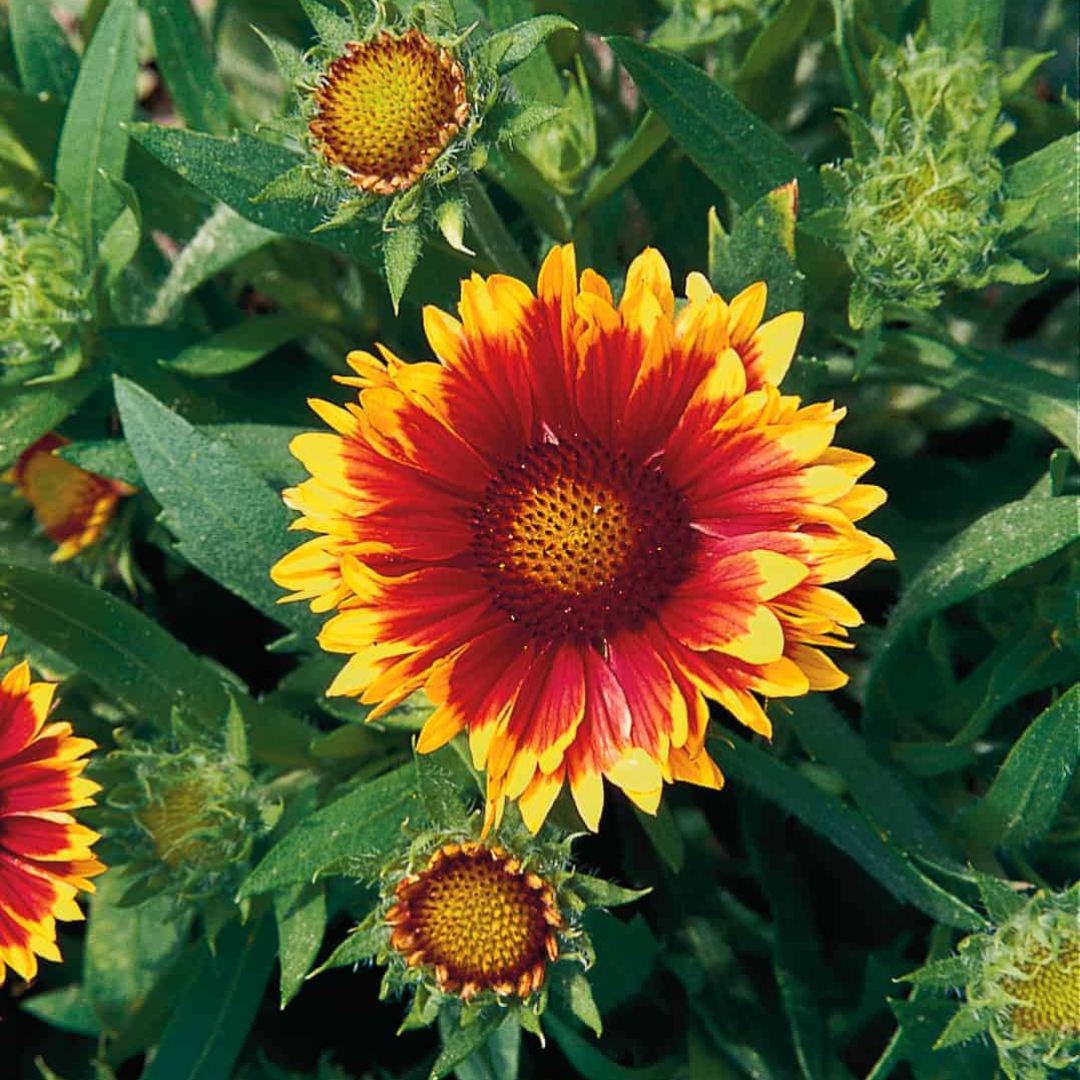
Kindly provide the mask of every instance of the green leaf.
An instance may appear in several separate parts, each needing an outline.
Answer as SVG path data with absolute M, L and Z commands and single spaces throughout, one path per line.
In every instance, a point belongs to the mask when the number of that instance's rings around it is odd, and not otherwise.
M 1080 759 L 1080 685 L 1074 685 L 1035 720 L 1009 752 L 990 788 L 977 805 L 961 819 L 964 832 L 978 834 L 993 843 L 1009 848 L 1022 847 L 1040 838 L 1052 827 Z
M 96 441 L 74 442 L 61 448 L 56 452 L 59 456 L 85 470 L 107 478 L 119 480 L 137 487 L 141 482 L 141 475 L 130 449 L 122 438 Z
M 862 817 L 844 805 L 837 797 L 826 792 L 801 775 L 757 748 L 746 743 L 730 744 L 713 739 L 718 761 L 725 773 L 751 787 L 761 795 L 782 807 L 854 860 L 898 899 L 912 904 L 942 923 L 968 930 L 985 928 L 986 923 L 978 913 L 921 873 L 904 855 L 881 838 Z
M 268 315 L 248 319 L 227 329 L 208 336 L 186 349 L 165 366 L 186 375 L 196 377 L 211 377 L 231 373 L 249 367 L 277 348 L 302 335 L 309 327 L 305 321 L 289 315 Z
M 1080 150 L 1080 134 L 1072 134 L 1063 137 L 1009 167 L 1004 174 L 1005 190 L 1009 199 L 1033 206 L 1023 223 L 1023 233 L 1014 246 L 1017 251 L 1054 263 L 1075 266 L 1079 256 L 1075 239 L 1080 205 L 1080 177 L 1076 165 Z
M 1009 503 L 986 514 L 941 547 L 923 567 L 902 596 L 892 615 L 871 667 L 864 716 L 864 729 L 872 739 L 880 737 L 884 719 L 885 671 L 893 651 L 910 631 L 934 614 L 977 595 L 1021 569 L 1055 553 L 1075 540 L 1080 498 L 1072 495 L 1052 498 L 1032 498 Z
M 822 973 L 825 967 L 810 909 L 810 903 L 795 861 L 784 841 L 782 817 L 774 810 L 751 797 L 740 804 L 740 821 L 756 879 L 764 892 L 772 912 L 776 935 L 772 961 L 782 1006 L 787 1017 L 797 1061 L 804 1080 L 820 1080 L 835 1073 L 821 998 Z
M 499 75 L 508 73 L 527 59 L 546 39 L 559 30 L 577 30 L 576 25 L 560 15 L 540 15 L 493 34 L 485 40 L 480 52 L 482 62 L 493 65 Z
M 41 0 L 11 0 L 9 7 L 11 37 L 21 85 L 25 93 L 33 95 L 47 95 L 60 100 L 66 100 L 70 97 L 78 75 L 79 59 L 53 14 L 51 6 Z
M 611 1061 L 592 1045 L 580 1036 L 551 1010 L 544 1014 L 544 1022 L 557 1044 L 580 1075 L 587 1077 L 591 1080 L 670 1080 L 679 1073 L 679 1066 L 675 1059 L 665 1059 L 650 1066 L 634 1068 L 619 1065 Z
M 387 947 L 388 934 L 385 925 L 380 921 L 374 920 L 368 925 L 363 925 L 354 929 L 313 974 L 317 974 L 332 968 L 352 965 L 372 960 Z
M 402 823 L 408 818 L 414 825 L 424 820 L 423 806 L 418 797 L 415 766 L 410 763 L 375 780 L 361 784 L 299 823 L 271 849 L 246 879 L 238 895 L 242 898 L 300 883 L 310 882 L 321 869 L 338 858 L 377 855 L 381 863 L 400 841 Z
M 186 937 L 190 917 L 176 913 L 174 900 L 169 897 L 155 897 L 135 907 L 123 907 L 118 904 L 131 882 L 115 867 L 96 880 L 96 891 L 91 902 L 83 965 L 83 983 L 85 997 L 106 1031 L 115 1034 L 121 1030 L 176 956 Z
M 585 913 L 583 920 L 584 927 L 595 948 L 596 960 L 589 973 L 592 991 L 601 1014 L 605 1016 L 643 991 L 652 975 L 661 947 L 648 924 L 639 912 L 627 923 L 606 912 L 594 909 Z
M 796 185 L 789 184 L 769 193 L 737 216 L 730 237 L 724 230 L 714 209 L 710 211 L 708 220 L 709 256 L 709 279 L 718 293 L 730 299 L 756 281 L 764 281 L 768 287 L 766 317 L 786 311 L 801 310 L 803 305 L 803 277 L 795 262 L 795 227 L 798 192 Z
M 807 213 L 813 211 L 824 201 L 819 177 L 789 146 L 780 134 L 749 112 L 729 90 L 725 89 L 689 62 L 626 37 L 613 37 L 609 43 L 632 76 L 650 108 L 659 116 L 691 159 L 716 185 L 747 206 L 795 178 Z
M 274 907 L 280 951 L 281 979 L 280 984 L 281 1006 L 283 1010 L 299 990 L 319 951 L 327 923 L 327 910 L 325 886 L 318 884 L 299 884 L 274 894 Z
M 122 208 L 122 199 L 107 177 L 123 177 L 129 138 L 123 126 L 130 118 L 135 104 L 136 58 L 136 10 L 134 0 L 111 0 L 85 53 L 60 137 L 56 171 L 57 186 L 68 198 L 75 226 L 83 236 L 88 255 L 92 258 L 103 235 Z
M 576 872 L 571 881 L 571 889 L 591 906 L 602 907 L 614 907 L 633 902 L 652 892 L 652 887 L 641 889 L 631 889 L 619 886 L 604 879 Z
M 900 776 L 873 757 L 865 743 L 822 694 L 815 694 L 785 703 L 790 711 L 788 721 L 802 745 L 815 759 L 839 772 L 866 818 L 877 826 L 884 837 L 912 853 L 943 865 L 960 866 L 943 842 L 938 832 L 919 808 L 917 793 L 907 787 Z
M 21 1003 L 22 1010 L 52 1026 L 62 1030 L 93 1038 L 100 1036 L 102 1032 L 101 1024 L 80 983 L 49 991 L 35 993 Z
M 302 605 L 277 605 L 282 592 L 269 578 L 269 570 L 291 545 L 290 515 L 278 497 L 226 442 L 207 437 L 136 384 L 117 376 L 115 382 L 117 403 L 125 433 L 145 483 L 163 508 L 163 520 L 179 539 L 179 551 L 196 567 L 271 617 L 304 635 L 312 635 L 319 621 Z
M 232 107 L 230 97 L 215 68 L 213 57 L 199 21 L 189 0 L 149 0 L 144 6 L 150 20 L 156 51 L 156 59 L 170 95 L 183 119 L 192 127 L 217 134 L 226 134 L 231 126 Z
M 233 922 L 220 933 L 213 956 L 204 945 L 197 962 L 192 965 L 191 977 L 166 1028 L 154 1058 L 141 1074 L 141 1080 L 219 1080 L 230 1075 L 245 1041 L 276 958 L 276 943 L 273 918 L 265 916 L 255 924 L 246 926 Z
M 430 1071 L 428 1080 L 442 1080 L 458 1065 L 483 1046 L 507 1018 L 507 1012 L 497 1008 L 490 1008 L 478 1016 L 470 1025 L 453 1029 L 444 1040 L 443 1045 Z
M 819 0 L 788 0 L 761 29 L 745 53 L 735 76 L 736 83 L 743 83 L 769 75 L 771 71 L 799 49 L 807 29 L 816 11 Z
M 968 349 L 909 331 L 886 331 L 883 336 L 883 351 L 875 361 L 873 370 L 901 379 L 927 383 L 996 407 L 1028 419 L 1052 433 L 1080 459 L 1080 436 L 1075 423 L 1075 388 L 1071 381 L 999 352 Z
M 595 178 L 582 198 L 579 208 L 579 215 L 584 213 L 613 194 L 641 168 L 648 163 L 670 136 L 668 128 L 653 111 L 648 109 L 632 135 L 623 145 L 611 163 Z
M 928 11 L 931 36 L 943 44 L 957 46 L 968 37 L 972 27 L 978 27 L 977 40 L 982 43 L 990 57 L 996 57 L 1001 47 L 1004 20 L 1005 0 L 929 0 Z
M 455 1080 L 517 1080 L 519 1073 L 522 1027 L 519 1019 L 522 1013 L 518 1012 L 498 1027 L 489 1037 L 483 1047 L 473 1053 L 455 1067 Z M 440 1030 L 448 1029 L 451 1022 L 440 1017 Z M 529 1009 L 523 1011 L 535 1016 Z
M 43 385 L 8 388 L 0 391 L 0 467 L 10 464 L 28 447 L 59 425 L 102 385 L 103 377 L 97 372 L 86 372 L 61 382 Z
M 570 1012 L 599 1038 L 603 1032 L 603 1022 L 588 979 L 581 969 L 573 969 L 560 986 L 561 994 Z
M 137 253 L 142 237 L 143 223 L 141 207 L 135 189 L 123 181 L 110 178 L 112 184 L 123 200 L 124 207 L 105 232 L 98 249 L 98 261 L 104 271 L 105 286 L 112 286 L 118 279 Z
M 423 235 L 419 223 L 414 222 L 396 226 L 386 236 L 383 247 L 384 273 L 395 314 L 398 313 L 400 302 L 413 271 L 419 259 L 423 246 Z
M 226 205 L 219 205 L 203 223 L 179 254 L 145 314 L 147 323 L 163 322 L 171 318 L 190 293 L 240 259 L 263 247 L 275 238 L 274 232 L 242 217 Z
M 221 683 L 202 662 L 158 624 L 113 596 L 67 577 L 11 565 L 0 565 L 0 619 L 62 656 L 143 720 L 166 727 L 174 706 L 209 723 L 219 723 L 228 708 L 228 700 Z

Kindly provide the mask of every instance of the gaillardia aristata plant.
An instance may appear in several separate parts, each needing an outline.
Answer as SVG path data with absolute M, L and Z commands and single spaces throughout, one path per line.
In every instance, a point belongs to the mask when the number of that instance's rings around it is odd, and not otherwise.
M 79 891 L 94 892 L 92 878 L 106 869 L 91 850 L 99 835 L 77 821 L 72 811 L 92 806 L 100 785 L 82 776 L 93 741 L 75 736 L 68 722 L 47 720 L 57 684 L 31 681 L 29 665 L 24 661 L 11 668 L 0 681 L 0 983 L 4 982 L 9 967 L 24 980 L 32 980 L 38 971 L 38 957 L 59 962 L 56 920 L 80 920 L 84 917 L 75 899 Z M 8 637 L 0 636 L 0 655 Z
M 964 1002 L 936 1044 L 941 1048 L 989 1034 L 1008 1080 L 1049 1080 L 1054 1077 L 1074 1076 L 1080 1061 L 1080 883 L 1063 892 L 1040 891 L 1028 899 L 1018 895 L 1010 903 L 1012 915 L 989 933 L 974 934 L 959 942 L 959 956 L 932 963 L 906 977 L 917 984 L 963 989 Z
M 792 361 L 803 318 L 793 311 L 762 323 L 766 286 L 753 285 L 727 304 L 698 272 L 687 278 L 687 301 L 677 313 L 667 264 L 653 249 L 634 259 L 618 306 L 606 281 L 589 269 L 578 275 L 572 246 L 553 249 L 540 271 L 537 289 L 502 275 L 462 282 L 460 321 L 431 306 L 423 314 L 435 362 L 405 364 L 387 349 L 348 356 L 355 375 L 338 380 L 361 390 L 357 405 L 311 404 L 336 433 L 300 435 L 291 447 L 313 476 L 284 495 L 303 516 L 293 526 L 320 534 L 283 558 L 271 571 L 275 581 L 319 612 L 337 611 L 318 637 L 323 649 L 350 656 L 327 693 L 360 697 L 378 718 L 422 686 L 438 706 L 420 733 L 419 750 L 431 751 L 467 731 L 474 766 L 487 772 L 487 829 L 500 821 L 507 798 L 518 801 L 525 824 L 536 832 L 566 782 L 586 826 L 598 829 L 607 779 L 647 812 L 656 812 L 664 784 L 682 780 L 718 789 L 724 779 L 705 748 L 709 697 L 754 732 L 770 737 L 772 728 L 759 699 L 837 688 L 847 680 L 822 648 L 846 645 L 847 628 L 860 624 L 859 613 L 831 586 L 891 550 L 854 524 L 884 501 L 882 489 L 857 482 L 872 460 L 830 445 L 844 411 L 828 403 L 806 405 L 776 388 Z
M 388 235 L 384 247 L 385 272 L 395 306 L 419 256 L 422 239 L 434 225 L 451 245 L 463 251 L 467 201 L 460 181 L 485 164 L 490 148 L 527 133 L 559 114 L 557 107 L 520 102 L 505 77 L 553 32 L 573 25 L 556 15 L 531 19 L 496 34 L 484 34 L 476 25 L 459 27 L 449 4 L 415 4 L 407 18 L 393 17 L 382 2 L 352 3 L 348 20 L 311 1 L 306 5 L 320 33 L 320 42 L 301 59 L 280 42 L 267 39 L 280 66 L 296 87 L 295 109 L 276 126 L 306 150 L 306 161 L 270 184 L 257 198 L 310 198 L 328 209 L 328 228 L 366 217 L 380 220 Z

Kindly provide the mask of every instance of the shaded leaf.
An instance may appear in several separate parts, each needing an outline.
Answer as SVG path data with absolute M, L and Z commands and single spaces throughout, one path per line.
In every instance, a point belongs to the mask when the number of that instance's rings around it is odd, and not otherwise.
M 993 843 L 1008 847 L 1021 847 L 1038 839 L 1050 829 L 1080 760 L 1080 685 L 1074 685 L 1035 720 L 1011 749 L 985 796 L 962 820 L 964 831 L 977 833 Z
M 0 467 L 10 464 L 26 449 L 40 438 L 58 426 L 103 384 L 103 376 L 97 372 L 85 372 L 61 382 L 43 385 L 16 387 L 0 390 Z
M 150 20 L 156 51 L 156 58 L 166 85 L 179 113 L 189 125 L 200 130 L 217 134 L 228 133 L 233 109 L 229 95 L 216 70 L 213 57 L 199 21 L 189 0 L 149 0 L 144 6 Z
M 11 0 L 9 7 L 11 38 L 23 90 L 30 95 L 47 95 L 58 100 L 67 100 L 71 95 L 78 75 L 79 59 L 53 14 L 50 5 L 39 0 Z
M 276 620 L 305 635 L 312 636 L 319 621 L 301 605 L 277 605 L 283 592 L 269 579 L 269 569 L 292 545 L 288 527 L 291 517 L 276 492 L 272 491 L 227 443 L 207 437 L 136 384 L 116 376 L 116 398 L 125 434 L 146 485 L 163 507 L 163 520 L 178 537 L 180 552 L 199 569 Z
M 238 371 L 250 366 L 275 349 L 293 340 L 305 332 L 307 325 L 305 321 L 289 315 L 268 315 L 249 319 L 206 337 L 184 350 L 166 366 L 170 369 L 193 377 L 211 377 Z
M 322 884 L 302 884 L 276 893 L 274 897 L 274 909 L 277 926 L 281 972 L 280 989 L 281 1007 L 284 1008 L 299 990 L 319 951 L 327 922 L 327 908 L 325 888 Z
M 455 1067 L 481 1048 L 507 1018 L 507 1014 L 500 1009 L 490 1008 L 466 1026 L 453 1029 L 445 1036 L 442 1048 L 437 1056 L 429 1074 L 429 1080 L 441 1080 L 451 1072 Z
M 233 922 L 219 934 L 214 955 L 202 944 L 198 960 L 192 965 L 190 980 L 179 999 L 153 1059 L 142 1073 L 141 1080 L 217 1080 L 229 1076 L 246 1039 L 276 958 L 276 941 L 273 918 L 265 916 L 255 924 L 246 926 Z
M 88 255 L 93 256 L 102 237 L 123 206 L 120 196 L 107 177 L 119 179 L 123 176 L 129 138 L 123 126 L 130 118 L 135 104 L 136 58 L 135 0 L 111 0 L 85 52 L 60 137 L 56 169 L 56 184 L 67 197 L 74 224 L 83 237 Z
M 815 210 L 824 199 L 817 173 L 793 152 L 780 134 L 749 112 L 729 90 L 725 89 L 688 61 L 628 38 L 614 36 L 609 43 L 629 71 L 652 110 L 660 117 L 694 163 L 719 187 L 747 206 L 781 185 L 796 179 L 807 211 Z

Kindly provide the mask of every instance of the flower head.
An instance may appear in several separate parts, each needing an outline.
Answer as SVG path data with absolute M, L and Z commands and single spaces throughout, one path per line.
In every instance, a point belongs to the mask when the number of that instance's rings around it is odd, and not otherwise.
M 403 877 L 394 888 L 395 902 L 384 917 L 393 930 L 389 942 L 411 966 L 428 965 L 444 993 L 458 993 L 465 1001 L 486 990 L 526 998 L 543 984 L 547 964 L 558 960 L 559 946 L 556 931 L 564 926 L 551 885 L 503 849 L 474 842 L 449 843 L 437 848 L 421 871 Z
M 805 406 L 776 389 L 794 354 L 803 316 L 791 312 L 762 323 L 766 286 L 754 285 L 727 304 L 697 272 L 687 279 L 687 302 L 677 315 L 667 265 L 653 250 L 633 262 L 618 306 L 606 281 L 588 269 L 578 278 L 572 246 L 553 250 L 540 272 L 537 295 L 521 281 L 499 275 L 463 282 L 459 321 L 430 306 L 424 313 L 427 336 L 438 361 L 407 365 L 386 349 L 349 356 L 360 401 L 343 408 L 316 400 L 312 405 L 337 433 L 301 435 L 291 447 L 313 476 L 284 496 L 303 515 L 294 525 L 320 533 L 274 566 L 273 579 L 320 612 L 338 611 L 319 635 L 323 648 L 351 657 L 327 693 L 359 696 L 377 718 L 422 686 L 438 705 L 420 736 L 422 752 L 467 731 L 474 765 L 487 771 L 488 825 L 498 822 L 507 799 L 518 800 L 528 827 L 537 830 L 566 782 L 584 822 L 597 829 L 607 779 L 648 812 L 656 812 L 663 785 L 680 779 L 718 789 L 723 778 L 705 749 L 709 697 L 758 734 L 772 732 L 758 696 L 798 695 L 847 681 L 820 647 L 839 646 L 860 615 L 830 586 L 891 551 L 852 524 L 882 503 L 884 491 L 857 482 L 872 460 L 830 445 L 843 411 L 828 403 Z
M 26 981 L 35 977 L 38 957 L 56 961 L 61 959 L 56 940 L 56 920 L 78 920 L 83 917 L 75 899 L 79 890 L 94 892 L 90 879 L 106 868 L 93 857 L 92 847 L 99 835 L 76 821 L 71 811 L 93 805 L 99 785 L 81 776 L 94 742 L 74 736 L 69 722 L 46 722 L 56 684 L 31 681 L 29 666 L 22 661 L 0 680 L 0 984 L 9 967 Z M 8 639 L 0 635 L 0 653 Z
M 55 433 L 48 433 L 21 454 L 5 478 L 14 484 L 30 505 L 43 530 L 58 546 L 52 557 L 53 562 L 66 561 L 98 541 L 114 515 L 119 499 L 134 492 L 130 485 L 85 471 L 54 454 L 57 449 L 68 444 L 68 440 Z
M 345 53 L 330 64 L 314 92 L 316 115 L 308 127 L 328 161 L 344 168 L 351 183 L 361 190 L 388 196 L 411 187 L 463 126 L 470 112 L 462 66 L 445 47 L 437 45 L 414 27 L 399 37 L 385 31 L 366 43 L 349 42 Z

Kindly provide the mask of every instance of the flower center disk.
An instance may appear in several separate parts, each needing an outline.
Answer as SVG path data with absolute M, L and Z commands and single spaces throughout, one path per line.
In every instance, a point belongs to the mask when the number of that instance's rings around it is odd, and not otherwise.
M 527 448 L 492 479 L 474 516 L 473 555 L 499 607 L 537 637 L 548 640 L 572 637 L 603 642 L 617 630 L 634 628 L 652 615 L 686 574 L 694 542 L 685 499 L 670 485 L 659 466 L 635 464 L 626 454 L 614 455 L 592 440 L 543 441 Z
M 348 43 L 345 54 L 330 63 L 315 92 L 316 115 L 308 127 L 328 160 L 346 169 L 352 182 L 362 190 L 388 195 L 413 185 L 461 128 L 469 113 L 463 68 L 448 51 L 414 29 L 398 38 L 384 32 L 368 43 Z
M 552 888 L 538 875 L 524 871 L 519 861 L 500 849 L 471 843 L 443 845 L 431 858 L 426 869 L 403 880 L 397 887 L 396 901 L 385 918 L 392 927 L 391 945 L 406 956 L 409 966 L 431 966 L 442 990 L 469 998 L 484 990 L 526 997 L 543 983 L 546 964 L 559 956 L 555 930 L 562 925 Z

